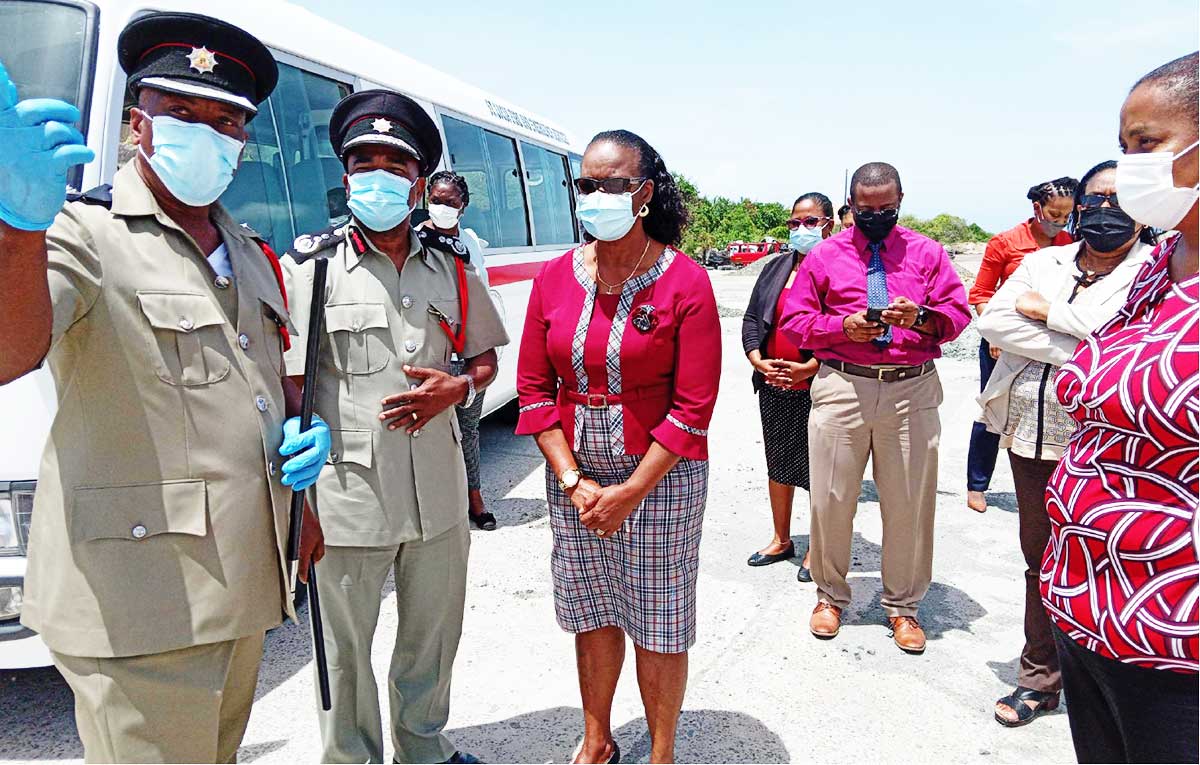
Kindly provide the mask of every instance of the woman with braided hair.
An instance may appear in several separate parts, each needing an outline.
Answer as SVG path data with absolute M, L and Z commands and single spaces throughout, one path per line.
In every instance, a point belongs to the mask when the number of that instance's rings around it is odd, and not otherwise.
M 470 191 L 465 178 L 451 171 L 439 171 L 430 177 L 428 183 L 429 220 L 421 224 L 422 227 L 458 237 L 467 248 L 469 261 L 485 287 L 490 287 L 483 253 L 489 242 L 482 239 L 470 228 L 460 226 L 461 219 L 470 201 Z M 487 510 L 481 491 L 480 471 L 479 427 L 485 393 L 481 391 L 469 407 L 457 406 L 456 411 L 462 437 L 461 442 L 468 481 L 468 517 L 480 530 L 491 531 L 497 528 L 496 517 Z M 452 362 L 451 374 L 460 374 L 465 365 L 465 359 Z
M 1014 273 L 1026 254 L 1048 247 L 1072 244 L 1073 238 L 1066 230 L 1074 204 L 1077 181 L 1069 176 L 1036 184 L 1027 191 L 1027 199 L 1031 201 L 1033 216 L 1015 227 L 996 235 L 989 241 L 976 279 L 968 295 L 968 302 L 974 307 L 977 316 L 982 315 L 989 301 L 1004 282 Z M 989 487 L 999 452 L 999 435 L 988 431 L 983 422 L 975 422 L 972 428 L 968 457 L 967 505 L 980 514 L 987 509 L 985 492 Z M 990 347 L 986 340 L 981 340 L 979 354 L 981 391 L 986 387 L 1000 352 Z

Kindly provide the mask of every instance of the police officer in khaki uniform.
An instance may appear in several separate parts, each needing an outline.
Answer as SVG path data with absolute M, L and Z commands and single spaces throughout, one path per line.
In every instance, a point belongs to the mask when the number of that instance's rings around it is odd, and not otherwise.
M 315 258 L 330 258 L 324 297 L 325 324 L 315 408 L 331 426 L 333 447 L 316 489 L 327 547 L 319 585 L 325 619 L 333 704 L 330 713 L 319 712 L 324 762 L 382 762 L 384 755 L 377 687 L 370 663 L 384 580 L 394 570 L 399 623 L 388 680 L 393 742 L 397 762 L 477 762 L 471 755 L 458 752 L 442 733 L 448 717 L 451 672 L 461 633 L 469 542 L 466 477 L 454 405 L 468 403 L 494 378 L 497 347 L 509 342 L 501 318 L 478 276 L 466 262 L 466 249 L 456 238 L 410 227 L 410 214 L 425 192 L 425 177 L 437 167 L 443 150 L 436 126 L 420 106 L 401 94 L 376 90 L 353 93 L 336 106 L 330 122 L 331 143 L 344 162 L 352 218 L 344 225 L 298 239 L 284 263 L 294 322 L 302 335 L 314 317 L 309 316 Z M 302 374 L 305 349 L 297 342 L 285 358 L 289 375 Z M 448 372 L 455 357 L 467 360 L 463 375 Z
M 221 21 L 191 14 L 148 14 L 129 25 L 120 38 L 119 60 L 138 99 L 129 126 L 139 154 L 117 173 L 113 183 L 63 206 L 66 169 L 91 157 L 72 123 L 79 113 L 63 102 L 16 101 L 15 87 L 0 68 L 0 197 L 0 382 L 9 382 L 46 361 L 57 385 L 58 406 L 41 466 L 35 502 L 22 622 L 41 633 L 75 696 L 77 725 L 88 762 L 233 762 L 250 713 L 265 632 L 293 613 L 284 558 L 290 489 L 314 482 L 328 450 L 328 428 L 320 423 L 300 434 L 284 391 L 295 386 L 282 375 L 288 316 L 277 262 L 255 233 L 235 223 L 215 200 L 230 182 L 246 137 L 245 124 L 277 82 L 276 64 L 259 40 Z M 320 556 L 320 527 L 309 517 L 301 557 Z

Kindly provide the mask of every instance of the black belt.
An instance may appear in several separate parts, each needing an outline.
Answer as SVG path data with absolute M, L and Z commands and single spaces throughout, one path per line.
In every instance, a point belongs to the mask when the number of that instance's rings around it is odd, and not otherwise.
M 933 371 L 935 367 L 932 360 L 916 366 L 864 366 L 836 360 L 827 360 L 820 363 L 849 375 L 873 379 L 884 382 L 894 382 L 918 377 Z

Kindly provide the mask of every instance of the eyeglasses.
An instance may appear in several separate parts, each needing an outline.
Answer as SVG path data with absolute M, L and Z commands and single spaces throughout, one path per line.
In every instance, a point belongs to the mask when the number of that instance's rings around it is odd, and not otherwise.
M 796 230 L 802 225 L 808 228 L 813 228 L 819 225 L 823 226 L 827 221 L 831 221 L 833 218 L 825 217 L 807 216 L 803 218 L 795 218 L 789 219 L 786 223 L 787 227 L 792 230 Z
M 577 192 L 583 195 L 590 194 L 598 190 L 611 194 L 620 194 L 629 191 L 634 191 L 648 179 L 644 177 L 613 177 L 601 179 L 582 177 L 574 180 L 574 185 Z
M 1080 197 L 1080 206 L 1085 209 L 1097 208 L 1102 207 L 1105 202 L 1109 203 L 1111 207 L 1120 208 L 1116 192 L 1111 194 L 1085 194 Z
M 899 208 L 883 208 L 878 210 L 860 209 L 856 207 L 851 210 L 856 217 L 861 216 L 865 217 L 873 215 L 886 215 L 884 216 L 898 215 Z

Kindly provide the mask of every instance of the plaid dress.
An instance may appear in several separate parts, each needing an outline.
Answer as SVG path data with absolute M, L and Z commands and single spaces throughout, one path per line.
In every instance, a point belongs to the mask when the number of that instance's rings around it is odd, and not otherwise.
M 702 524 L 707 494 L 708 461 L 681 459 L 614 534 L 599 538 L 579 521 L 579 512 L 560 488 L 555 474 L 547 467 L 546 480 L 553 539 L 552 570 L 557 621 L 564 630 L 577 634 L 609 626 L 619 627 L 642 649 L 660 653 L 682 653 L 695 643 L 696 634 L 696 590 Z M 614 454 L 607 410 L 583 408 L 575 453 L 583 474 L 604 486 L 628 480 L 640 462 L 641 456 Z

